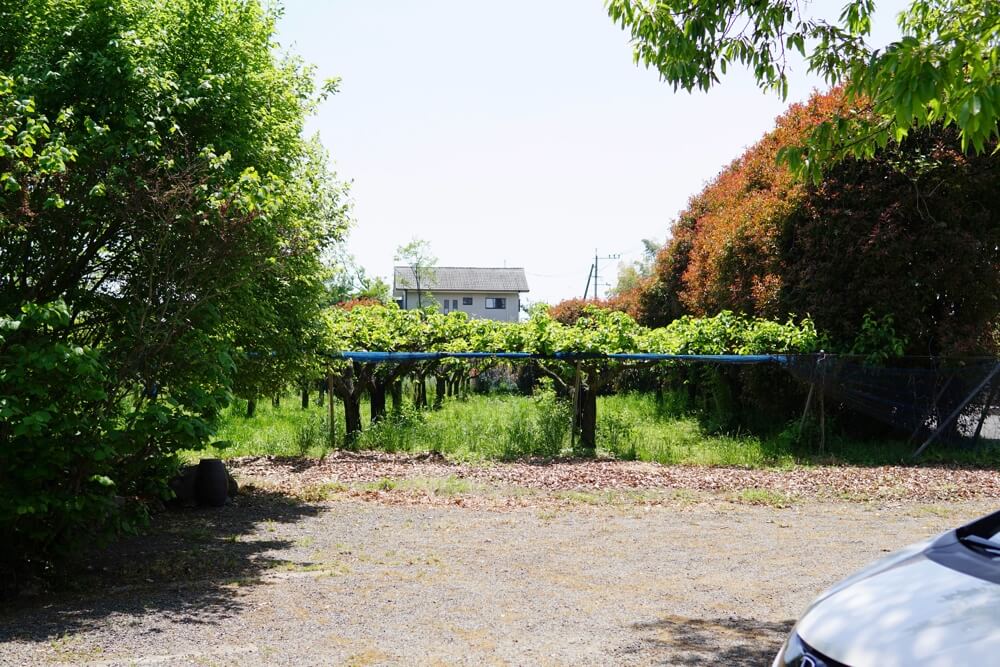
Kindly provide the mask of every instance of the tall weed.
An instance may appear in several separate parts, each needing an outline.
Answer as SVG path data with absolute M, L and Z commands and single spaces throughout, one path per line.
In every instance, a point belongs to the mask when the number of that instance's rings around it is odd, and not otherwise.
M 508 415 L 504 425 L 503 440 L 501 447 L 502 457 L 507 460 L 519 458 L 533 453 L 536 431 L 529 411 L 524 405 L 517 405 Z
M 362 449 L 375 449 L 391 453 L 410 450 L 414 436 L 422 431 L 418 427 L 424 423 L 424 412 L 414 408 L 406 403 L 401 410 L 387 412 L 384 417 L 364 430 L 357 441 L 358 447 Z M 429 444 L 428 451 L 440 451 L 439 442 L 435 440 Z
M 320 455 L 324 455 L 329 447 L 329 426 L 320 414 L 313 412 L 307 414 L 299 426 L 295 438 L 296 452 L 301 456 L 306 456 L 314 449 L 319 451 Z
M 558 397 L 549 380 L 547 383 L 540 383 L 540 387 L 536 391 L 532 399 L 535 411 L 535 435 L 536 439 L 532 453 L 536 455 L 550 458 L 558 456 L 561 452 L 571 423 L 572 408 L 568 401 Z
M 628 411 L 612 412 L 601 415 L 597 424 L 597 437 L 599 445 L 612 453 L 621 460 L 636 460 L 638 456 L 637 449 L 637 432 L 635 420 Z

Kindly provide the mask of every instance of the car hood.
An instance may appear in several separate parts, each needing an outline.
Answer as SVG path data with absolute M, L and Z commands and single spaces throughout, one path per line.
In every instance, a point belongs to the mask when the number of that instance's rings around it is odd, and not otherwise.
M 819 598 L 798 623 L 797 632 L 808 645 L 833 659 L 857 667 L 985 665 L 995 664 L 1000 651 L 1000 585 L 956 571 L 928 559 L 916 545 L 875 565 L 835 587 Z

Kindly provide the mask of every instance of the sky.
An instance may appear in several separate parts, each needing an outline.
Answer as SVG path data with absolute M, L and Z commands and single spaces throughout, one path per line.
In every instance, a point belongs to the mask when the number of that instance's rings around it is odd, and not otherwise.
M 285 0 L 277 35 L 282 48 L 315 65 L 317 80 L 342 76 L 341 92 L 326 101 L 307 125 L 309 133 L 319 133 L 340 179 L 350 182 L 355 223 L 345 244 L 362 267 L 390 282 L 396 248 L 415 238 L 427 240 L 440 266 L 523 266 L 531 289 L 526 301 L 553 303 L 583 294 L 594 255 L 621 257 L 599 261 L 601 296 L 615 279 L 619 263 L 641 259 L 644 238 L 666 239 L 671 221 L 710 180 L 765 133 L 789 103 L 803 100 L 823 84 L 800 63 L 793 64 L 788 101 L 758 90 L 750 74 L 735 69 L 708 93 L 676 92 L 654 72 L 634 64 L 628 35 L 608 18 L 601 0 Z M 898 37 L 895 20 L 904 0 L 879 0 L 870 42 L 878 47 Z M 844 0 L 817 0 L 807 5 L 810 15 L 836 18 Z

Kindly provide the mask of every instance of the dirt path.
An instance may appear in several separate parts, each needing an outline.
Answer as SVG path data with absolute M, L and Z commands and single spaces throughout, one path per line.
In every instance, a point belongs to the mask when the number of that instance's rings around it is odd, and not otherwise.
M 152 535 L 127 541 L 100 558 L 78 592 L 23 601 L 19 608 L 0 611 L 0 664 L 177 665 L 327 665 L 331 664 L 510 665 L 767 665 L 796 617 L 815 594 L 860 566 L 892 550 L 990 510 L 1000 503 L 985 498 L 945 504 L 805 501 L 783 509 L 730 502 L 719 496 L 679 496 L 650 505 L 643 502 L 576 502 L 538 497 L 531 505 L 508 508 L 391 502 L 392 491 L 371 502 L 347 495 L 317 503 L 291 502 L 284 496 L 258 491 L 221 510 L 161 515 Z

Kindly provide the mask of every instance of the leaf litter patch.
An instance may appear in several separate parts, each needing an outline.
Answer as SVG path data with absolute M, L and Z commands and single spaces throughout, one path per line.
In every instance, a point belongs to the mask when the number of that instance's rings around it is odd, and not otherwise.
M 477 505 L 472 499 L 490 495 L 497 501 L 496 489 L 506 489 L 502 503 L 520 506 L 530 505 L 543 496 L 567 499 L 618 497 L 644 502 L 691 497 L 688 491 L 741 498 L 748 489 L 783 498 L 858 501 L 956 501 L 1000 497 L 1000 471 L 948 466 L 824 466 L 777 469 L 669 465 L 601 459 L 532 460 L 481 464 L 452 462 L 437 454 L 399 454 L 339 451 L 320 459 L 271 456 L 231 458 L 227 463 L 241 482 L 318 500 L 340 493 L 383 502 L 427 502 Z

